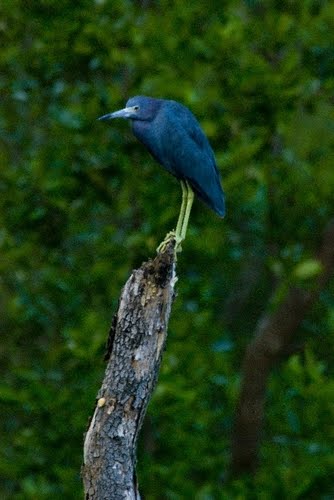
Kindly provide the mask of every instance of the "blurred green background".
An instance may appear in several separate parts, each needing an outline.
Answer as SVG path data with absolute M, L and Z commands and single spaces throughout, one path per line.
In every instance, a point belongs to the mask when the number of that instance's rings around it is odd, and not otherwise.
M 81 474 L 83 436 L 104 371 L 103 353 L 109 327 L 121 289 L 131 270 L 152 255 L 161 239 L 175 224 L 181 199 L 180 187 L 133 137 L 127 122 L 98 123 L 96 117 L 122 107 L 130 96 L 139 94 L 176 99 L 190 107 L 201 123 L 215 151 L 227 199 L 227 217 L 222 221 L 199 201 L 195 203 L 184 248 L 178 263 L 179 281 L 159 383 L 151 403 L 139 443 L 138 470 L 141 491 L 145 499 L 232 499 L 313 498 L 327 500 L 334 497 L 334 354 L 334 280 L 325 287 L 295 335 L 305 348 L 281 362 L 270 378 L 259 466 L 254 476 L 229 477 L 231 434 L 239 390 L 243 355 L 260 318 L 283 300 L 290 286 L 313 288 L 319 270 L 314 261 L 324 227 L 334 215 L 334 110 L 334 3 L 325 0 L 283 1 L 266 0 L 161 1 L 63 0 L 3 0 L 0 5 L 0 331 L 0 423 L 0 499 L 82 499 Z

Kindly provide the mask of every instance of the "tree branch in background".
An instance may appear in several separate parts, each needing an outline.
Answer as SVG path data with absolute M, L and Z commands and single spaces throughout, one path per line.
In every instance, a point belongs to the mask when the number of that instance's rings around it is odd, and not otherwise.
M 141 267 L 133 272 L 122 291 L 117 312 L 111 328 L 108 344 L 108 355 L 109 359 L 102 385 L 97 397 L 96 407 L 85 438 L 84 449 L 84 463 L 82 471 L 86 500 L 139 499 L 135 470 L 136 462 L 136 447 L 137 439 L 148 404 L 156 383 L 167 334 L 167 328 L 173 300 L 176 280 L 174 246 L 171 242 L 165 252 L 159 254 L 154 260 L 143 263 Z
M 234 435 L 232 445 L 232 472 L 237 474 L 243 472 L 252 472 L 256 470 L 258 459 L 258 452 L 263 422 L 267 380 L 271 370 L 275 364 L 288 350 L 294 335 L 310 308 L 317 299 L 320 292 L 325 286 L 333 271 L 334 265 L 334 220 L 330 221 L 324 232 L 321 247 L 317 257 L 322 265 L 322 270 L 313 289 L 307 290 L 296 287 L 290 289 L 285 299 L 273 314 L 265 314 L 259 321 L 254 338 L 247 347 L 242 369 L 242 383 L 238 406 L 236 413 Z

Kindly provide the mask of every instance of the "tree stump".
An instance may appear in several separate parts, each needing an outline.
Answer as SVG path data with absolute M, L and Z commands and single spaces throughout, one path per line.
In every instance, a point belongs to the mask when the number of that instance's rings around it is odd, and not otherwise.
M 84 462 L 82 471 L 86 500 L 130 500 L 140 498 L 136 477 L 136 445 L 138 436 L 148 404 L 156 383 L 167 335 L 167 328 L 173 300 L 175 294 L 174 290 L 176 281 L 174 242 L 173 240 L 163 253 L 159 253 L 155 259 L 144 263 L 141 267 L 133 272 L 122 290 L 117 313 L 114 317 L 108 340 L 108 362 L 103 382 L 97 396 L 95 410 L 85 437 L 84 448 Z

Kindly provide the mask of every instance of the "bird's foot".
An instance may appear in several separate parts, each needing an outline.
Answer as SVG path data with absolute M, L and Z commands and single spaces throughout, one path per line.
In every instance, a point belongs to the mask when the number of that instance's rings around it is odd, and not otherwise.
M 174 230 L 168 233 L 164 239 L 159 245 L 157 249 L 157 253 L 163 253 L 166 249 L 169 244 L 172 240 L 175 240 L 175 246 L 174 250 L 176 254 L 176 252 L 181 252 L 182 250 L 181 244 L 183 240 L 182 239 L 179 235 L 178 236 Z

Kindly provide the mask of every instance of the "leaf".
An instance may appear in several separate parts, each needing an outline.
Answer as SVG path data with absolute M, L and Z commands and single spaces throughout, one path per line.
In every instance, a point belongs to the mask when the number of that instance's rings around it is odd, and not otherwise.
M 297 264 L 297 265 L 294 269 L 293 273 L 296 278 L 300 280 L 305 280 L 313 278 L 319 275 L 321 272 L 323 268 L 322 264 L 318 260 L 314 259 L 307 259 Z

